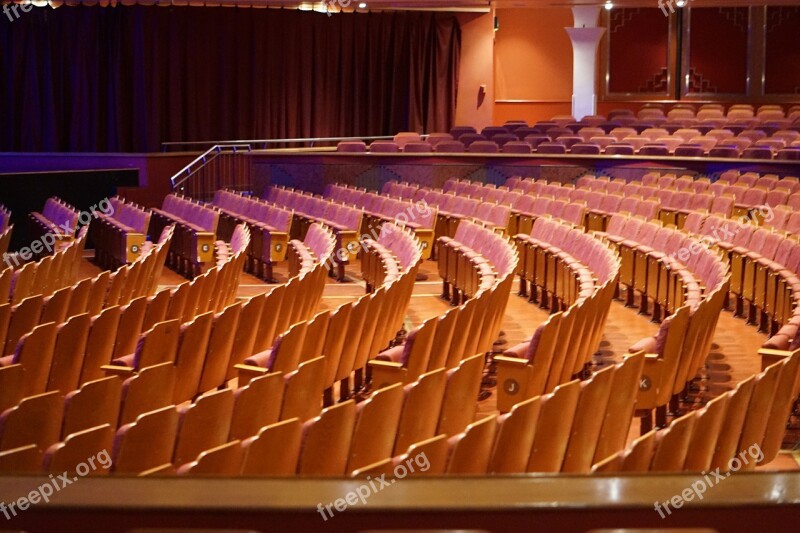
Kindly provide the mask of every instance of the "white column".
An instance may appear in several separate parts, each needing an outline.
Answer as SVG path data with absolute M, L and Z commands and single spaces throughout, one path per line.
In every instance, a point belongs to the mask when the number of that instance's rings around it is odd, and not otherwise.
M 595 88 L 597 84 L 597 46 L 606 28 L 598 28 L 596 24 L 600 9 L 599 7 L 580 6 L 572 8 L 574 21 L 574 27 L 565 28 L 571 39 L 573 48 L 573 80 L 572 115 L 579 121 L 583 116 L 596 114 L 596 99 Z

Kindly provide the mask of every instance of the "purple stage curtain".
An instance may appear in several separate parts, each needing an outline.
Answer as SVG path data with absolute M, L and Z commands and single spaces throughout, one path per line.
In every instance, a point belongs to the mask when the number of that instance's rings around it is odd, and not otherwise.
M 165 7 L 136 5 L 128 7 L 87 7 L 35 8 L 12 21 L 0 22 L 0 151 L 57 151 L 140 152 L 160 150 L 160 142 L 307 137 L 388 135 L 404 130 L 447 131 L 454 120 L 460 48 L 460 29 L 453 15 L 417 12 L 334 14 L 278 9 L 249 9 L 222 7 Z

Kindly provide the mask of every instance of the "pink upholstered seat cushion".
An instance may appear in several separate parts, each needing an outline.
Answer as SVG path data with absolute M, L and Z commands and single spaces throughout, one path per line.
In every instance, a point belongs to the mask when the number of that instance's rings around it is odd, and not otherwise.
M 401 362 L 402 356 L 404 349 L 404 345 L 400 345 L 391 348 L 382 352 L 378 354 L 377 359 L 382 361 Z
M 735 246 L 730 250 L 740 255 L 746 255 L 746 254 L 751 251 L 747 248 L 740 246 Z
M 530 340 L 525 342 L 520 343 L 508 349 L 504 353 L 504 355 L 510 357 L 521 358 L 519 359 L 525 358 L 530 342 Z
M 123 366 L 133 368 L 135 361 L 135 354 L 127 354 L 129 355 L 122 356 L 112 360 L 110 364 L 117 366 Z
M 764 343 L 763 347 L 768 349 L 783 350 L 788 350 L 790 343 L 790 339 L 785 335 L 778 333 L 769 339 Z
M 629 353 L 636 353 L 642 351 L 646 353 L 655 353 L 656 343 L 656 337 L 645 337 L 637 342 L 629 348 Z
M 248 365 L 261 367 L 264 368 L 268 368 L 268 364 L 270 361 L 273 350 L 270 349 L 254 354 L 246 359 L 245 359 L 244 363 Z

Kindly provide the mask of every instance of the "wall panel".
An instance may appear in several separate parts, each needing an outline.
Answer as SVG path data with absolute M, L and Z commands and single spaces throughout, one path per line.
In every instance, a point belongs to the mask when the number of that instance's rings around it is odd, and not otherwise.
M 765 28 L 766 37 L 765 62 L 765 93 L 770 94 L 795 95 L 795 98 L 800 98 L 800 37 L 798 33 L 800 29 L 800 7 L 794 6 L 768 6 Z
M 684 46 L 688 47 L 688 60 L 684 68 L 684 95 L 723 94 L 745 96 L 747 92 L 749 20 L 749 9 L 745 7 L 731 7 L 727 8 L 691 8 L 686 18 L 688 29 L 684 34 Z
M 669 17 L 665 17 L 659 8 L 623 8 L 611 10 L 608 20 L 608 60 L 608 93 L 637 94 L 657 94 L 666 95 L 670 94 L 669 59 Z

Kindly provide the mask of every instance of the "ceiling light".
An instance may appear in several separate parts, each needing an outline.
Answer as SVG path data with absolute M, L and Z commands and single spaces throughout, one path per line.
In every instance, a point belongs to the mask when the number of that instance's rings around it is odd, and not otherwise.
M 677 0 L 676 2 L 676 6 L 680 8 L 684 7 L 686 4 L 687 3 L 686 0 Z
M 610 10 L 613 8 L 613 4 L 610 0 L 606 2 L 604 6 L 606 10 Z
M 357 6 L 361 9 L 365 9 L 367 6 L 366 2 L 362 2 Z

